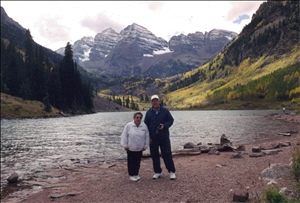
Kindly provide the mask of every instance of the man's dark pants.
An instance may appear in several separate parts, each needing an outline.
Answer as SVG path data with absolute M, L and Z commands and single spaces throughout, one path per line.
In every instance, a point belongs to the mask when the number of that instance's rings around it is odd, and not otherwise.
M 166 167 L 169 173 L 170 172 L 174 172 L 175 174 L 175 168 L 172 156 L 170 138 L 169 140 L 169 136 L 161 136 L 157 135 L 157 136 L 151 138 L 150 149 L 150 153 L 152 158 L 153 164 L 153 168 L 155 173 L 161 173 L 162 171 L 160 164 L 160 158 L 159 149 L 160 147 L 162 157 L 164 161 Z

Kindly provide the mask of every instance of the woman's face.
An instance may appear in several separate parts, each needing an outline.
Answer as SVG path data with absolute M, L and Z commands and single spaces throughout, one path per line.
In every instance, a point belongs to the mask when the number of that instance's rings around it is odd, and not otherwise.
M 141 123 L 142 117 L 140 114 L 136 114 L 138 115 L 135 115 L 134 119 L 134 123 L 137 125 L 139 125 Z

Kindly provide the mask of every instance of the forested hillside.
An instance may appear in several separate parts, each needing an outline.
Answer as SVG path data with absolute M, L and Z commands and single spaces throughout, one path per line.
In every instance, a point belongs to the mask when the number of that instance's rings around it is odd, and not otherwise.
M 83 82 L 79 71 L 76 64 L 73 60 L 73 54 L 71 45 L 68 43 L 66 47 L 65 55 L 60 63 L 57 67 L 50 64 L 40 46 L 37 45 L 33 40 L 29 30 L 26 30 L 24 45 L 25 50 L 18 49 L 15 47 L 13 42 L 6 42 L 1 39 L 1 92 L 28 100 L 34 100 L 43 102 L 46 111 L 50 113 L 53 107 L 69 113 L 89 113 L 93 112 L 93 86 L 88 82 Z
M 295 1 L 269 1 L 263 3 L 253 17 L 251 22 L 244 28 L 237 38 L 225 47 L 223 51 L 210 61 L 197 69 L 189 72 L 181 76 L 177 76 L 176 80 L 170 78 L 170 85 L 165 89 L 170 91 L 165 93 L 165 100 L 170 107 L 176 109 L 223 108 L 237 109 L 242 108 L 270 108 L 287 105 L 299 110 L 300 106 L 300 78 L 299 74 L 300 70 L 299 29 L 299 3 Z

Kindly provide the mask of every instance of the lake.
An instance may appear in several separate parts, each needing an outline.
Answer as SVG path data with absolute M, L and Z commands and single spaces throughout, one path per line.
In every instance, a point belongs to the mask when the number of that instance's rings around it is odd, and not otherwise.
M 104 112 L 94 114 L 70 117 L 39 119 L 15 119 L 11 120 L 1 119 L 1 186 L 6 183 L 6 179 L 12 172 L 17 172 L 21 178 L 38 170 L 44 170 L 48 168 L 55 168 L 69 166 L 80 163 L 105 163 L 127 158 L 124 150 L 120 145 L 120 136 L 126 123 L 133 120 L 133 112 Z M 278 132 L 291 131 L 296 124 L 275 120 L 265 117 L 268 114 L 277 114 L 281 113 L 280 111 L 260 110 L 216 110 L 214 111 L 171 111 L 174 118 L 174 123 L 170 130 L 171 136 L 172 150 L 183 149 L 183 145 L 188 142 L 207 144 L 208 143 L 219 143 L 220 137 L 223 134 L 236 145 L 278 137 Z M 145 111 L 141 112 L 145 115 Z

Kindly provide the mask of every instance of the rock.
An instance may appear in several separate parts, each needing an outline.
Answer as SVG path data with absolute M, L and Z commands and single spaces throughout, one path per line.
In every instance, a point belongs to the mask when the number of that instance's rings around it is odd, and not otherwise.
M 291 136 L 291 133 L 278 133 L 278 135 L 289 136 Z
M 220 145 L 222 146 L 226 144 L 231 143 L 230 139 L 229 141 L 225 134 L 222 134 L 221 138 L 220 139 Z
M 244 145 L 240 145 L 235 149 L 238 151 L 245 151 L 246 149 Z
M 183 145 L 184 149 L 188 149 L 196 147 L 194 146 L 196 145 L 190 142 L 189 142 L 185 144 L 184 143 L 184 147 Z
M 285 195 L 286 196 L 292 196 L 293 195 L 293 191 L 291 190 L 286 187 L 282 188 L 281 188 L 279 192 Z
M 215 154 L 218 150 L 215 148 L 213 148 L 209 150 L 208 154 L 211 155 Z
M 222 167 L 226 167 L 228 165 L 224 164 L 216 164 L 216 167 L 221 168 Z
M 282 147 L 286 147 L 291 146 L 291 142 L 288 142 L 288 141 L 284 143 L 280 143 L 281 148 Z
M 253 147 L 252 150 L 252 152 L 256 153 L 261 152 L 261 148 L 259 147 Z
M 272 143 L 271 145 L 267 146 L 263 146 L 259 147 L 263 150 L 266 150 L 278 148 L 280 147 L 280 143 Z
M 255 153 L 249 154 L 249 157 L 261 157 L 265 156 L 265 154 L 261 152 L 257 153 Z
M 72 191 L 72 192 L 57 194 L 52 194 L 51 193 L 50 198 L 58 198 L 66 196 L 73 196 L 78 195 L 84 192 L 82 191 Z
M 236 148 L 230 145 L 226 144 L 222 146 L 220 146 L 216 149 L 218 149 L 218 151 L 222 152 L 227 151 L 227 152 L 231 151 L 235 151 L 236 149 Z
M 235 191 L 233 195 L 233 202 L 245 202 L 249 199 L 249 195 L 248 191 L 244 190 L 237 190 L 239 191 Z
M 52 178 L 56 178 L 63 177 L 64 176 L 63 171 L 64 170 L 50 170 L 48 171 L 47 171 L 35 173 L 35 176 L 41 178 L 48 178 L 48 177 Z
M 244 157 L 240 154 L 242 153 L 235 153 L 231 155 L 231 158 L 242 158 Z
M 184 149 L 182 150 L 178 150 L 173 152 L 172 154 L 173 156 L 180 155 L 200 155 L 201 153 L 201 149 Z
M 283 150 L 276 149 L 278 150 L 262 150 L 262 154 L 263 153 L 266 155 L 275 155 L 282 151 Z
M 17 183 L 19 179 L 19 177 L 17 173 L 15 172 L 11 174 L 7 179 L 8 183 L 13 184 L 13 183 Z
M 280 164 L 276 163 L 278 164 L 271 164 L 270 167 L 267 168 L 262 171 L 260 175 L 260 178 L 268 180 L 283 178 L 288 177 L 290 174 L 290 165 L 288 164 Z
M 40 186 L 48 186 L 49 184 L 45 182 L 41 181 L 37 181 L 31 180 L 33 181 L 28 180 L 30 181 L 25 181 L 23 182 L 31 185 Z
M 44 189 L 49 188 L 55 188 L 64 187 L 68 187 L 71 185 L 68 183 L 59 183 L 55 184 L 51 184 L 43 186 L 43 188 L 46 188 Z

